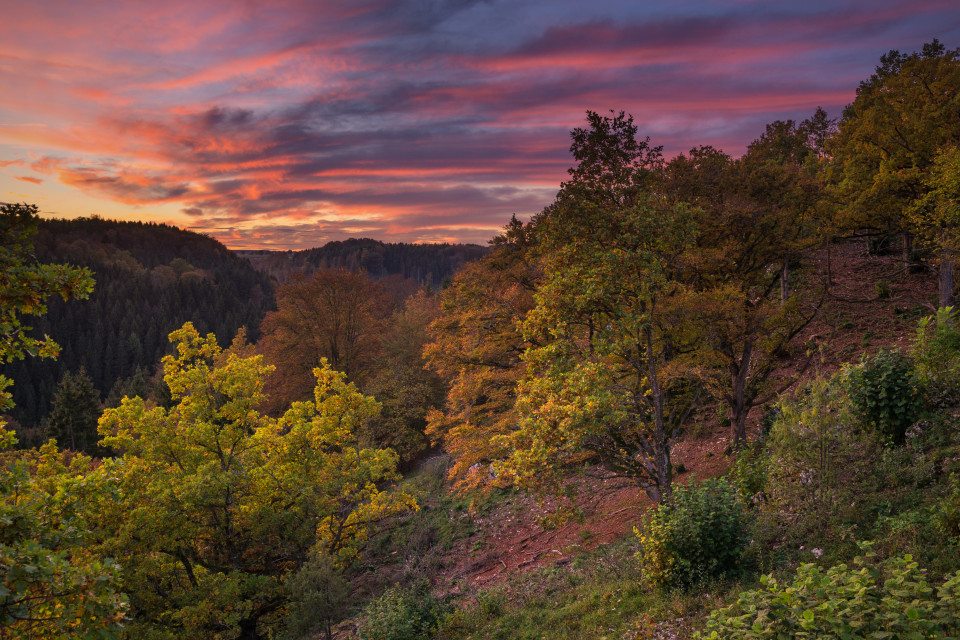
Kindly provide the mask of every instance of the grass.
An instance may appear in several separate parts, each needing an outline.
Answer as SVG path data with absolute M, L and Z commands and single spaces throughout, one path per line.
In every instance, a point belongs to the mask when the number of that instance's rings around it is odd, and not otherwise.
M 710 610 L 732 598 L 748 585 L 736 583 L 702 585 L 697 591 L 659 593 L 642 587 L 640 566 L 636 558 L 636 539 L 632 537 L 583 553 L 566 565 L 544 568 L 513 576 L 505 584 L 476 592 L 461 600 L 456 611 L 447 617 L 436 637 L 448 640 L 530 640 L 546 638 L 560 640 L 622 638 L 653 638 L 656 628 L 670 628 L 684 635 L 701 624 Z

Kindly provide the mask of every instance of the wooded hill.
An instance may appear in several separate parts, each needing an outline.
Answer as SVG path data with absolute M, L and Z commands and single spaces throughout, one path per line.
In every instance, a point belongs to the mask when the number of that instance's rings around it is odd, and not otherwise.
M 298 251 L 277 252 L 273 251 L 237 251 L 238 255 L 245 257 L 258 269 L 283 283 L 294 273 L 312 274 L 323 269 L 344 269 L 350 271 L 364 271 L 376 280 L 393 274 L 414 280 L 420 285 L 439 287 L 464 265 L 487 254 L 489 249 L 480 245 L 462 244 L 420 244 L 386 243 L 368 238 L 329 242 L 322 247 Z
M 40 424 L 50 410 L 57 384 L 64 374 L 84 368 L 105 400 L 113 388 L 141 372 L 149 379 L 161 358 L 169 349 L 167 335 L 188 320 L 202 333 L 213 332 L 222 344 L 229 344 L 240 327 L 245 327 L 248 339 L 256 341 L 265 314 L 274 307 L 274 287 L 296 273 L 311 274 L 328 268 L 366 273 L 375 280 L 395 276 L 436 288 L 463 266 L 489 252 L 479 245 L 417 245 L 360 239 L 332 242 L 318 248 L 295 252 L 231 251 L 213 238 L 167 225 L 137 222 L 122 222 L 94 217 L 71 220 L 43 220 L 35 244 L 35 257 L 43 263 L 66 263 L 91 269 L 97 284 L 89 300 L 67 302 L 52 300 L 48 314 L 33 324 L 38 334 L 48 333 L 63 349 L 58 360 L 27 359 L 2 367 L 3 374 L 19 382 L 12 389 L 16 407 L 12 414 L 24 433 L 34 433 L 40 439 Z M 400 287 L 404 293 L 414 290 L 417 286 Z
M 271 280 L 212 238 L 166 225 L 108 220 L 93 217 L 70 220 L 44 220 L 40 224 L 35 244 L 35 258 L 42 263 L 66 263 L 91 269 L 96 283 L 89 300 L 65 302 L 56 298 L 50 301 L 49 313 L 33 322 L 36 334 L 48 334 L 63 348 L 57 360 L 26 359 L 3 366 L 3 373 L 18 382 L 11 388 L 16 406 L 12 416 L 25 428 L 35 428 L 49 411 L 56 386 L 65 372 L 74 372 L 83 367 L 105 396 L 117 382 L 134 375 L 140 368 L 149 376 L 169 347 L 167 334 L 190 320 L 203 332 L 214 332 L 222 342 L 229 343 L 239 327 L 246 327 L 249 335 L 256 336 L 265 313 L 274 306 Z

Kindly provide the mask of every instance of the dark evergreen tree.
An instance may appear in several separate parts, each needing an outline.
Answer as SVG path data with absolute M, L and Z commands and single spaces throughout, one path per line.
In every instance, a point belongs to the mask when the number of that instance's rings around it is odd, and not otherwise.
M 64 373 L 57 388 L 52 410 L 46 421 L 46 434 L 48 438 L 54 438 L 62 448 L 96 454 L 98 437 L 97 432 L 97 424 L 102 411 L 99 392 L 95 388 L 92 380 L 82 367 L 74 375 L 69 372 Z

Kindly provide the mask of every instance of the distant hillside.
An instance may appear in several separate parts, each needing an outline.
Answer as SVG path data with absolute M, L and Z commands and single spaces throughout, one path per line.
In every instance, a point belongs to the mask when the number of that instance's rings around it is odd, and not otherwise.
M 324 268 L 337 268 L 366 272 L 376 279 L 392 275 L 398 275 L 415 280 L 418 284 L 438 287 L 465 264 L 486 255 L 488 249 L 479 245 L 463 244 L 420 244 L 386 243 L 371 239 L 350 239 L 328 243 L 322 247 L 300 251 L 275 252 L 271 251 L 237 251 L 238 255 L 247 258 L 255 268 L 275 278 L 281 284 L 293 273 L 301 272 L 309 274 Z
M 48 315 L 27 320 L 40 333 L 49 333 L 63 348 L 57 361 L 30 359 L 5 366 L 3 371 L 14 380 L 15 419 L 25 427 L 38 426 L 50 409 L 52 397 L 63 372 L 85 368 L 104 397 L 118 380 L 132 376 L 140 367 L 149 373 L 168 348 L 167 334 L 190 319 L 201 332 L 214 332 L 221 344 L 229 344 L 239 327 L 246 326 L 250 336 L 255 337 L 264 314 L 274 305 L 271 280 L 214 239 L 166 225 L 86 218 L 75 220 L 43 220 L 35 244 L 35 255 L 40 262 L 67 263 L 93 270 L 96 286 L 89 300 L 65 303 L 58 299 L 51 300 Z

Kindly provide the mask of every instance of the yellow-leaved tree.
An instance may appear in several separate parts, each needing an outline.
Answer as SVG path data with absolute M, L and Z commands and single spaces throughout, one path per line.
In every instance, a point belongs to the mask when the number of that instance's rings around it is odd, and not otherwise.
M 169 337 L 177 346 L 177 354 L 164 359 L 165 380 L 175 403 L 170 409 L 148 406 L 141 398 L 125 399 L 120 407 L 106 410 L 99 425 L 103 445 L 123 454 L 98 468 L 100 481 L 117 487 L 112 501 L 102 504 L 100 525 L 105 552 L 124 558 L 124 585 L 131 598 L 134 620 L 130 637 L 259 638 L 276 625 L 290 597 L 283 579 L 319 554 L 349 561 L 363 545 L 371 523 L 416 507 L 410 495 L 381 488 L 396 477 L 397 455 L 391 450 L 360 449 L 354 435 L 358 426 L 380 410 L 377 401 L 363 395 L 325 362 L 314 371 L 317 380 L 313 402 L 296 402 L 277 420 L 256 411 L 263 398 L 263 383 L 272 368 L 259 356 L 245 357 L 219 348 L 213 335 L 202 337 L 189 322 Z

